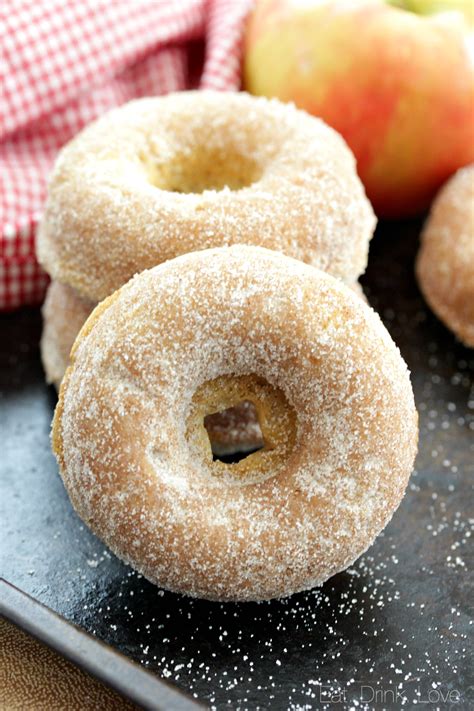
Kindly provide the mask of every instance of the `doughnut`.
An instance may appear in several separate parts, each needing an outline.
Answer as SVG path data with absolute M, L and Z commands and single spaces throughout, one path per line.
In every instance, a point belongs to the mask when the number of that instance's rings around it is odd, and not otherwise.
M 136 100 L 113 110 L 87 127 L 62 150 L 51 176 L 44 216 L 38 232 L 38 259 L 53 279 L 68 284 L 90 301 L 102 301 L 135 274 L 184 253 L 214 247 L 244 243 L 271 248 L 320 268 L 351 284 L 366 268 L 369 241 L 375 227 L 375 217 L 356 172 L 355 159 L 341 137 L 321 121 L 288 104 L 235 92 L 192 91 Z
M 422 233 L 421 246 L 417 259 L 416 270 L 419 286 L 427 302 L 433 311 L 464 345 L 474 348 L 474 163 L 457 172 L 442 188 L 435 199 Z
M 261 600 L 285 596 L 317 585 L 348 566 L 367 549 L 392 516 L 404 493 L 417 449 L 417 416 L 407 367 L 377 314 L 340 281 L 302 262 L 259 247 L 239 245 L 185 254 L 138 275 L 94 309 L 75 342 L 53 420 L 52 443 L 65 486 L 77 513 L 112 550 L 152 582 L 168 590 L 213 600 Z M 232 465 L 213 459 L 203 420 L 209 415 L 246 401 L 254 403 L 265 447 Z
M 60 384 L 67 366 L 71 349 L 77 335 L 96 304 L 82 298 L 69 286 L 53 281 L 48 287 L 45 300 L 42 308 L 43 322 L 43 330 L 40 343 L 41 357 L 46 376 L 46 381 L 59 389 Z

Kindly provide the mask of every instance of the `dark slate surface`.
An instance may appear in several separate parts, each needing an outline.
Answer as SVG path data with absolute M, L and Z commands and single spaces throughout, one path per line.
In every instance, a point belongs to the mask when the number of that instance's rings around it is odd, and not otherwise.
M 10 582 L 158 674 L 217 709 L 388 708 L 424 708 L 473 708 L 474 692 L 470 653 L 472 642 L 472 556 L 474 445 L 473 353 L 462 347 L 425 307 L 412 276 L 418 229 L 416 224 L 383 225 L 372 247 L 369 271 L 362 281 L 373 306 L 379 311 L 413 373 L 413 383 L 420 416 L 420 448 L 415 470 L 403 503 L 383 535 L 351 569 L 327 582 L 323 588 L 272 603 L 235 605 L 199 602 L 161 591 L 117 561 L 74 515 L 50 452 L 48 434 L 56 394 L 44 385 L 38 350 L 40 319 L 38 310 L 28 309 L 0 317 L 0 355 L 1 425 L 0 484 L 2 573 Z

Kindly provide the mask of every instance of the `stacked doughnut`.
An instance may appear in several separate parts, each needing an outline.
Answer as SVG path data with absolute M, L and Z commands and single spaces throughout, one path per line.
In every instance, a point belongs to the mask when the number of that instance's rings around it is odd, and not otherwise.
M 215 600 L 257 600 L 280 597 L 318 585 L 360 557 L 389 520 L 404 494 L 416 451 L 417 418 L 407 366 L 376 313 L 341 282 L 315 268 L 275 252 L 256 247 L 240 245 L 189 253 L 138 275 L 94 309 L 76 340 L 61 390 L 53 425 L 53 446 L 71 502 L 84 521 L 119 556 L 153 582 L 170 590 Z M 258 412 L 265 447 L 234 464 L 214 460 L 204 425 L 205 416 L 244 401 L 253 403 Z
M 113 111 L 86 128 L 61 151 L 50 180 L 47 204 L 38 237 L 38 259 L 53 279 L 45 302 L 42 356 L 48 382 L 59 386 L 75 336 L 95 304 L 127 282 L 134 274 L 187 252 L 233 244 L 252 244 L 276 250 L 324 270 L 348 284 L 354 284 L 365 269 L 375 218 L 356 172 L 354 157 L 340 136 L 321 121 L 276 100 L 252 97 L 244 93 L 220 93 L 208 91 L 180 93 L 134 101 Z
M 417 418 L 407 367 L 377 315 L 354 292 L 364 268 L 375 219 L 356 173 L 354 159 L 341 138 L 324 124 L 289 105 L 239 94 L 189 93 L 132 102 L 92 124 L 64 149 L 53 172 L 46 209 L 39 235 L 39 258 L 53 278 L 44 308 L 43 358 L 48 379 L 61 387 L 53 424 L 53 447 L 70 500 L 83 520 L 122 558 L 155 583 L 170 590 L 214 600 L 259 600 L 283 596 L 317 585 L 358 558 L 388 522 L 403 496 L 416 451 Z M 233 465 L 215 457 L 215 445 L 252 449 L 259 440 L 259 449 Z

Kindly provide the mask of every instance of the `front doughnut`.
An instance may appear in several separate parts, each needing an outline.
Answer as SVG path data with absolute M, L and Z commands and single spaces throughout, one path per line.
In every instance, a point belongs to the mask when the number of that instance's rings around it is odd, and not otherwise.
M 239 246 L 187 254 L 137 276 L 96 308 L 78 336 L 61 390 L 53 425 L 53 446 L 66 488 L 78 513 L 112 550 L 154 583 L 173 591 L 216 600 L 258 600 L 280 597 L 318 585 L 359 557 L 387 523 L 403 496 L 416 451 L 417 417 L 407 367 L 377 315 L 344 285 L 312 267 L 262 248 Z M 213 460 L 204 425 L 205 416 L 250 400 L 257 412 L 265 447 L 235 465 Z

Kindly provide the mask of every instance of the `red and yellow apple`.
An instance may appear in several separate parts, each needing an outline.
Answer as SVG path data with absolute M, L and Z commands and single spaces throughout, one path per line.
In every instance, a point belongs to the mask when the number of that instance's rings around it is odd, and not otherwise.
M 354 152 L 367 193 L 379 215 L 397 217 L 416 214 L 424 210 L 441 184 L 458 168 L 474 160 L 474 39 L 468 11 L 471 0 L 335 0 L 259 0 L 249 19 L 245 40 L 244 87 L 253 94 L 279 97 L 323 119 L 341 133 Z M 439 12 L 444 6 L 451 11 Z

